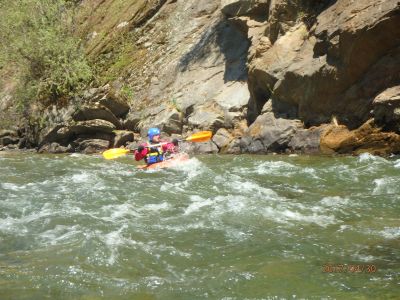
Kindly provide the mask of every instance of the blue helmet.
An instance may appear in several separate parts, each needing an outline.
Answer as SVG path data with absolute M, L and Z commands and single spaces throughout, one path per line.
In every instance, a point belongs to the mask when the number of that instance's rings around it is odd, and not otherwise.
M 148 134 L 149 140 L 152 140 L 154 136 L 159 135 L 160 135 L 160 129 L 158 128 L 151 128 L 148 130 Z

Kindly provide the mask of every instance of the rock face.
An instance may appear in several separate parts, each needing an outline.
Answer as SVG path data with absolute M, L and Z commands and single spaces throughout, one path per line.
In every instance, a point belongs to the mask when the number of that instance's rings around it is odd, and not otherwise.
M 61 109 L 54 106 L 50 107 L 44 112 L 44 118 L 46 126 L 42 129 L 38 138 L 39 152 L 61 153 L 64 152 L 78 152 L 91 153 L 103 151 L 108 148 L 113 146 L 117 147 L 125 145 L 134 140 L 133 132 L 120 130 L 124 127 L 124 121 L 118 117 L 124 116 L 128 113 L 129 107 L 122 99 L 118 99 L 108 86 L 101 88 L 88 90 L 82 99 L 83 105 L 70 105 Z
M 357 129 L 350 131 L 346 126 L 332 126 L 327 128 L 322 135 L 320 147 L 322 153 L 330 154 L 335 153 L 347 153 L 360 154 L 366 152 L 372 153 L 378 155 L 387 155 L 393 153 L 400 153 L 400 135 L 390 132 L 382 132 L 380 128 L 375 125 L 373 120 L 371 119 Z
M 249 82 L 250 89 L 253 99 L 251 113 L 257 114 L 265 101 L 271 98 L 276 101 L 278 113 L 282 104 L 284 113 L 289 106 L 293 116 L 301 119 L 307 125 L 317 125 L 329 121 L 332 115 L 336 115 L 340 122 L 352 128 L 358 127 L 370 117 L 369 113 L 372 107 L 372 102 L 376 94 L 400 81 L 399 63 L 400 10 L 398 1 L 370 0 L 351 1 L 339 0 L 318 15 L 314 26 L 308 31 L 303 21 L 290 28 L 272 44 L 270 49 L 250 61 Z
M 396 86 L 388 89 L 376 96 L 373 102 L 373 106 L 374 108 L 373 113 L 375 121 L 381 126 L 388 130 L 391 130 L 400 133 L 400 86 Z
M 48 108 L 45 114 L 46 125 L 37 133 L 39 146 L 56 151 L 63 149 L 91 152 L 110 146 L 121 146 L 137 141 L 132 132 L 144 138 L 149 127 L 159 127 L 167 135 L 184 135 L 199 130 L 211 130 L 215 135 L 210 143 L 194 147 L 195 151 L 205 152 L 242 153 L 292 152 L 355 153 L 366 151 L 383 154 L 399 152 L 398 137 L 400 130 L 400 4 L 398 0 L 326 0 L 316 1 L 294 0 L 163 0 L 147 1 L 85 0 L 80 2 L 78 34 L 85 38 L 88 56 L 110 63 L 104 69 L 111 78 L 105 86 L 88 89 L 79 105 L 72 105 L 62 108 Z M 21 143 L 16 135 L 14 140 L 3 139 L 3 144 L 10 142 Z M 111 72 L 123 64 L 116 74 Z

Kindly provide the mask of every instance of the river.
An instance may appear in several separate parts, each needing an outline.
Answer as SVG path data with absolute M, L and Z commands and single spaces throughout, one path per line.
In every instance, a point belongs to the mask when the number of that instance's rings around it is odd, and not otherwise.
M 131 156 L 109 161 L 98 155 L 45 155 L 17 153 L 0 153 L 0 299 L 272 299 L 385 299 L 398 297 L 400 288 L 400 157 L 386 159 L 366 154 L 357 157 L 289 156 L 272 155 L 258 156 L 245 155 L 237 156 L 219 155 L 197 156 L 174 168 L 148 171 L 137 170 Z

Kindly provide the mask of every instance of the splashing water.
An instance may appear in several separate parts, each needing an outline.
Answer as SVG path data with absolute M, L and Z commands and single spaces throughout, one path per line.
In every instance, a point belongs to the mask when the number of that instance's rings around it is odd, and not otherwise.
M 137 169 L 130 157 L 107 162 L 99 156 L 71 155 L 43 155 L 0 153 L 0 299 L 267 299 L 290 298 L 396 298 L 400 280 L 400 158 L 387 159 L 366 155 L 358 157 L 280 156 L 200 156 L 168 169 L 145 171 Z

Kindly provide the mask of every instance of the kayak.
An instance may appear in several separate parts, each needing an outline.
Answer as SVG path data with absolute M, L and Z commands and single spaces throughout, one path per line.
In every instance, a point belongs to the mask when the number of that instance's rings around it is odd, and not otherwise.
M 136 168 L 145 170 L 150 169 L 159 169 L 171 167 L 175 166 L 184 161 L 190 160 L 189 159 L 189 155 L 185 153 L 179 153 L 174 156 L 168 159 L 161 162 L 156 163 L 149 165 L 140 165 Z

